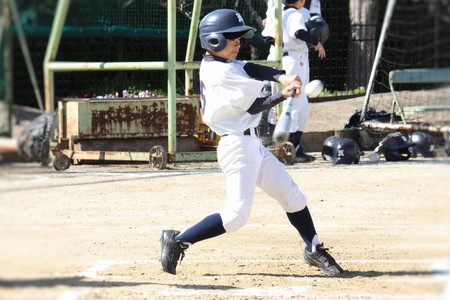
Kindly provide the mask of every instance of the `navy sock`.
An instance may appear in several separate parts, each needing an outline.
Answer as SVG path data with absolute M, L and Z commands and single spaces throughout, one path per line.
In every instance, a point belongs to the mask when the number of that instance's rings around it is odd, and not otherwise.
M 307 249 L 310 253 L 312 250 L 312 241 L 316 233 L 313 221 L 310 213 L 308 207 L 306 207 L 302 210 L 294 213 L 286 213 L 290 222 L 297 230 L 307 246 Z
M 177 236 L 176 240 L 183 243 L 193 244 L 199 241 L 211 238 L 222 234 L 226 232 L 223 226 L 222 220 L 220 214 L 216 213 L 208 216 L 198 223 L 188 229 L 183 233 Z

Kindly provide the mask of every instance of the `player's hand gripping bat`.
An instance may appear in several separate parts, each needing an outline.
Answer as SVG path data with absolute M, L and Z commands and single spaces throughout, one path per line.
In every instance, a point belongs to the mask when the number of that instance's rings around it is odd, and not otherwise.
M 290 92 L 285 104 L 284 104 L 282 113 L 281 113 L 274 130 L 272 137 L 273 142 L 278 144 L 282 144 L 288 141 L 290 133 L 291 121 L 291 111 L 292 101 L 295 94 L 296 89 L 290 90 Z

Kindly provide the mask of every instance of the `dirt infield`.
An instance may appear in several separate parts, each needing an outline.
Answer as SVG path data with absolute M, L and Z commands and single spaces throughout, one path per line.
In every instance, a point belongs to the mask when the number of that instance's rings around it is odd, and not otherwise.
M 301 262 L 302 244 L 298 235 L 279 206 L 258 189 L 251 218 L 248 224 L 238 232 L 198 243 L 189 248 L 176 276 L 161 272 L 159 260 L 159 238 L 162 229 L 171 228 L 183 230 L 206 215 L 220 210 L 224 202 L 224 177 L 215 163 L 170 165 L 168 170 L 151 172 L 146 165 L 75 165 L 65 172 L 58 172 L 32 164 L 0 164 L 0 299 L 56 299 L 60 300 L 91 299 L 450 299 L 450 190 L 450 162 L 449 158 L 425 159 L 412 159 L 408 162 L 371 164 L 364 157 L 358 165 L 334 166 L 318 158 L 313 164 L 288 166 L 289 171 L 308 197 L 311 211 L 321 238 L 347 272 L 341 277 L 326 277 L 318 270 Z

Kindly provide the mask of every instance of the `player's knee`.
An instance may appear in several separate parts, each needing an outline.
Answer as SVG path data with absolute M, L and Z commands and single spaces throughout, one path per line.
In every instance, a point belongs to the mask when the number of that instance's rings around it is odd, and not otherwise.
M 307 200 L 304 194 L 300 193 L 298 193 L 298 194 L 292 197 L 287 198 L 282 204 L 283 208 L 286 212 L 294 212 L 302 210 L 306 207 L 307 203 Z
M 235 232 L 241 228 L 248 222 L 250 214 L 248 213 L 237 212 L 231 211 L 225 211 L 220 214 L 222 215 L 221 216 L 223 221 L 223 225 L 227 233 Z

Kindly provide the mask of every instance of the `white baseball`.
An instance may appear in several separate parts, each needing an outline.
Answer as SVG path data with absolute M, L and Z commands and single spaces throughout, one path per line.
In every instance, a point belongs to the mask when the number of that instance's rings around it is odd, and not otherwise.
M 319 96 L 323 91 L 324 87 L 324 85 L 322 81 L 318 79 L 317 79 L 309 82 L 305 87 L 305 92 L 308 98 L 315 98 Z

